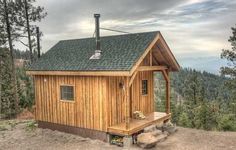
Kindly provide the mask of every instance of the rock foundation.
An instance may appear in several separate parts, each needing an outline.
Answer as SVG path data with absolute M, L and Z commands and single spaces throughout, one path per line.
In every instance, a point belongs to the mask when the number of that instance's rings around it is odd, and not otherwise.
M 137 138 L 137 145 L 142 148 L 150 148 L 155 147 L 158 142 L 163 142 L 166 138 L 167 140 L 168 135 L 169 135 L 177 131 L 176 126 L 174 125 L 169 121 L 161 125 L 155 126 L 157 125 L 152 125 L 144 129 L 144 132 L 138 135 Z

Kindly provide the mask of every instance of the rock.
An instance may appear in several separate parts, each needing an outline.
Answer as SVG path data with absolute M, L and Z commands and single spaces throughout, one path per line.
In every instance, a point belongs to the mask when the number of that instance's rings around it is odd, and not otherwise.
M 158 141 L 158 140 L 154 135 L 153 137 L 152 133 L 142 133 L 138 135 L 137 138 L 137 142 L 138 146 L 140 146 L 142 148 L 150 148 L 155 147 Z
M 163 124 L 157 124 L 156 127 L 156 129 L 163 131 Z
M 150 125 L 152 126 L 149 126 L 145 128 L 144 129 L 144 133 L 151 132 L 155 131 L 156 130 L 156 126 L 154 125 Z
M 153 136 L 157 136 L 162 134 L 162 131 L 160 130 L 154 129 L 156 130 L 151 132 L 151 133 Z
M 166 130 L 169 134 L 172 134 L 176 132 L 177 130 L 175 126 L 171 127 L 167 127 Z
M 177 131 L 176 126 L 177 125 L 174 125 L 169 121 L 163 125 L 163 130 L 169 132 L 167 133 L 172 134 L 176 132 Z
M 130 148 L 131 147 L 133 143 L 132 138 L 132 136 L 125 136 L 123 139 L 123 144 L 124 148 Z
M 162 134 L 155 137 L 157 138 L 157 143 L 162 142 L 167 139 L 168 135 L 166 134 Z
M 167 135 L 171 135 L 166 131 L 165 131 L 161 133 L 164 133 L 162 134 L 169 136 Z

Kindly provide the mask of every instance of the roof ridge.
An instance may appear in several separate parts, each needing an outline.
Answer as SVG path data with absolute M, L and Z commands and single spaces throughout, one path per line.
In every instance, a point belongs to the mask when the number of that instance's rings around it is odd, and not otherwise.
M 157 31 L 150 31 L 144 32 L 140 32 L 125 34 L 119 34 L 115 35 L 101 36 L 101 38 L 107 38 L 117 36 L 122 36 L 129 35 L 140 34 L 155 33 L 156 32 L 157 33 L 161 32 L 159 31 L 155 30 Z M 61 42 L 66 41 L 70 41 L 81 40 L 92 39 L 96 37 L 84 37 L 86 38 L 81 38 L 71 39 L 59 40 L 58 43 Z

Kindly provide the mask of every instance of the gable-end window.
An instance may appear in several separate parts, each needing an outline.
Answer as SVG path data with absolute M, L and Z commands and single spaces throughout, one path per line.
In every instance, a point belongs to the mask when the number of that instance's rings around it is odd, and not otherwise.
M 142 95 L 147 95 L 148 93 L 148 80 L 142 80 Z
M 60 87 L 61 100 L 65 100 L 72 101 L 74 100 L 74 86 L 63 85 L 61 86 Z

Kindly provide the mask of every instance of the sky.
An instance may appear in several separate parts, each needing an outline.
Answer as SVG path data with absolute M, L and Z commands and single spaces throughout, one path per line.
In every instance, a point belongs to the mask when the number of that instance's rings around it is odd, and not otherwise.
M 43 52 L 45 52 L 60 40 L 71 39 L 75 39 L 88 37 L 92 37 L 95 29 L 93 13 L 101 13 L 100 24 L 101 27 L 119 30 L 134 33 L 138 32 L 155 31 L 157 30 L 161 32 L 176 57 L 184 57 L 197 56 L 202 57 L 219 56 L 222 49 L 231 48 L 228 39 L 231 34 L 231 30 L 230 28 L 236 24 L 236 0 L 59 0 L 37 0 L 37 4 L 44 7 L 48 14 L 47 17 L 38 24 L 43 33 L 42 41 L 41 43 Z M 120 34 L 120 33 L 101 30 L 101 36 Z

